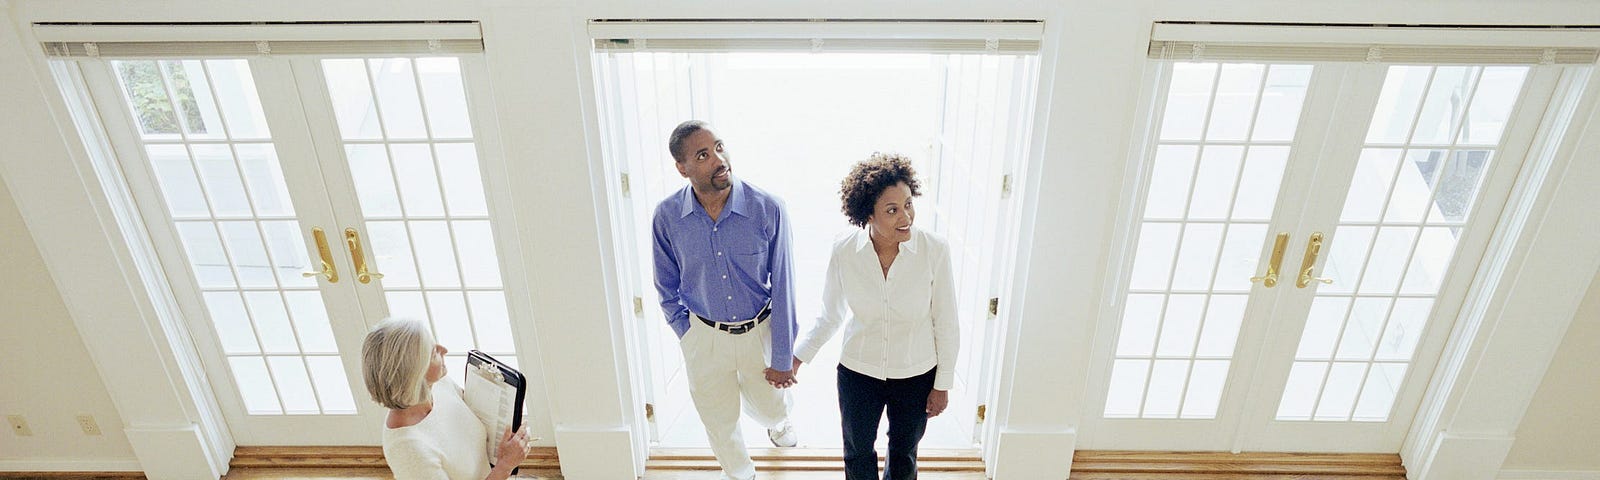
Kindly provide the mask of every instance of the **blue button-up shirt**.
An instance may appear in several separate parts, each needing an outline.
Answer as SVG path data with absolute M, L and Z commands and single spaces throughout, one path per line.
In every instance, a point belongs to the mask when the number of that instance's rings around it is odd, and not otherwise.
M 784 207 L 777 197 L 734 178 L 729 197 L 718 220 L 713 221 L 688 186 L 663 200 L 656 208 L 653 218 L 653 248 L 655 283 L 667 321 L 680 338 L 689 330 L 689 312 L 720 322 L 735 322 L 753 319 L 770 302 L 772 311 L 768 321 L 771 332 L 771 368 L 788 372 L 792 367 L 794 332 L 798 329 L 793 304 L 791 234 Z

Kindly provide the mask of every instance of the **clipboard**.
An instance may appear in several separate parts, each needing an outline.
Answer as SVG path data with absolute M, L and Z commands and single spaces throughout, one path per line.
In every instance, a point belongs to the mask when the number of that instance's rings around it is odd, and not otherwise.
M 478 350 L 469 350 L 467 357 L 466 383 L 464 387 L 463 400 L 484 425 L 488 432 L 487 447 L 488 462 L 493 466 L 496 456 L 498 443 L 507 427 L 513 431 L 520 430 L 526 392 L 525 376 L 515 369 Z

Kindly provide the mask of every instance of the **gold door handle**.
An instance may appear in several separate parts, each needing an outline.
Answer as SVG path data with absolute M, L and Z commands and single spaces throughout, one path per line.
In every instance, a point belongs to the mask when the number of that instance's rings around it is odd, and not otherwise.
M 357 281 L 363 284 L 369 283 L 374 279 L 381 279 L 384 275 L 380 273 L 371 271 L 364 257 L 364 252 L 360 240 L 358 231 L 353 228 L 347 228 L 344 232 L 347 246 L 351 254 L 355 269 Z
M 1250 277 L 1252 283 L 1260 281 L 1266 288 L 1271 288 L 1277 285 L 1279 277 L 1279 272 L 1283 256 L 1286 249 L 1289 237 L 1289 233 L 1285 232 L 1280 232 L 1276 236 L 1273 250 L 1268 265 L 1266 274 L 1262 276 Z
M 1304 255 L 1297 283 L 1297 288 L 1305 288 L 1314 281 L 1329 284 L 1333 283 L 1334 279 L 1313 276 L 1314 267 L 1321 250 L 1324 242 L 1322 232 L 1315 232 L 1309 237 L 1307 248 Z
M 303 272 L 302 275 L 306 279 L 320 275 L 325 277 L 329 283 L 336 283 L 339 278 L 324 231 L 321 227 L 313 227 L 312 231 L 313 237 L 321 259 L 321 270 L 313 272 Z

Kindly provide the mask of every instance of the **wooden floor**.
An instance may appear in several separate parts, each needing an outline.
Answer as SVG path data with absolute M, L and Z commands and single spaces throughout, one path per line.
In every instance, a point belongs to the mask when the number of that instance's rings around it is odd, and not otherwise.
M 1404 476 L 1337 475 L 1205 473 L 1075 473 L 1070 476 L 1070 480 L 1404 480 Z M 292 468 L 248 467 L 233 469 L 223 480 L 259 480 L 268 479 L 291 480 L 392 480 L 392 476 L 386 468 Z M 144 475 L 134 474 L 50 473 L 16 474 L 0 471 L 0 479 L 69 479 L 120 480 L 145 479 Z M 715 480 L 720 478 L 718 472 L 702 471 L 647 471 L 642 480 Z M 782 471 L 761 473 L 758 478 L 762 480 L 839 480 L 840 472 L 806 472 Z M 987 480 L 982 472 L 919 472 L 919 478 L 926 480 Z M 526 474 L 514 478 L 522 479 L 561 480 L 561 475 L 552 472 L 541 474 Z
M 1070 480 L 1405 480 L 1405 472 L 1396 454 L 1201 453 L 1112 451 L 1081 451 L 1074 453 Z M 392 479 L 376 447 L 242 447 L 236 453 L 230 473 L 223 480 L 291 479 L 306 480 L 355 479 Z M 762 480 L 838 480 L 842 466 L 838 449 L 750 449 Z M 643 480 L 714 480 L 721 477 L 716 463 L 705 449 L 654 449 L 647 464 Z M 923 450 L 919 456 L 919 477 L 928 480 L 987 480 L 974 450 Z M 522 479 L 562 480 L 554 448 L 537 448 L 523 465 Z M 129 474 L 80 472 L 44 474 L 0 472 L 0 479 L 37 478 L 131 479 L 144 477 L 136 473 Z

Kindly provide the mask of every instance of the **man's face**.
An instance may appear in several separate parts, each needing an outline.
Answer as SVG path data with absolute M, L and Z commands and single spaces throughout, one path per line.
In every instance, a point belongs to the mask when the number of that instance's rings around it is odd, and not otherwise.
M 690 135 L 682 146 L 682 158 L 675 163 L 681 175 L 689 180 L 696 191 L 709 193 L 722 191 L 731 187 L 731 166 L 730 159 L 721 139 L 710 128 L 704 128 Z

